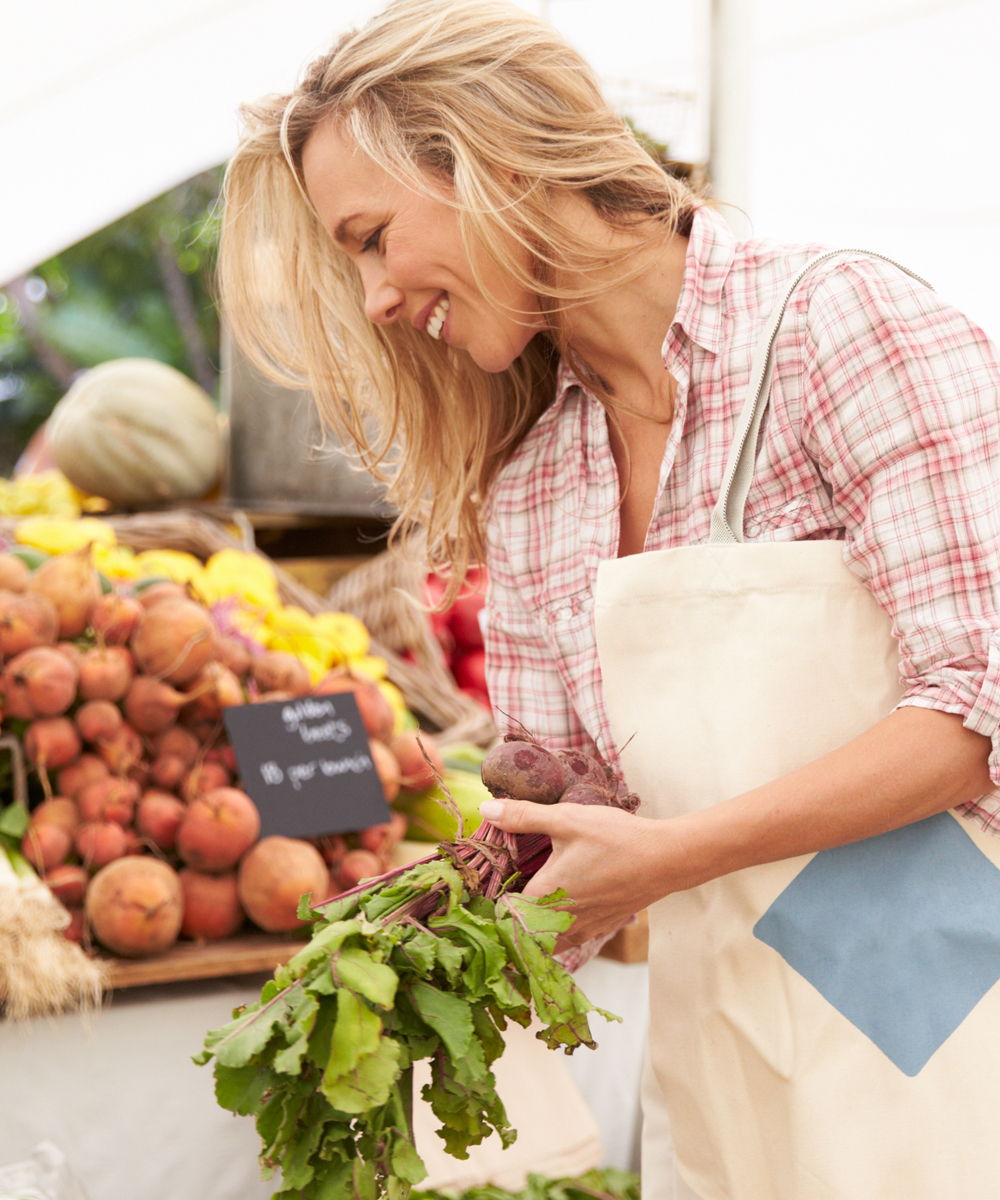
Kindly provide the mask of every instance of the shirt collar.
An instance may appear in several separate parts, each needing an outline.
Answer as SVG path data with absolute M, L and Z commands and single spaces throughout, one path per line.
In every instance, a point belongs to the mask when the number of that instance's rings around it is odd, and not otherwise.
M 664 359 L 677 353 L 677 334 L 680 330 L 693 342 L 712 353 L 719 352 L 723 341 L 724 287 L 735 259 L 736 243 L 730 228 L 718 213 L 703 205 L 695 211 L 688 246 L 681 292 L 676 311 L 664 344 Z
M 679 353 L 682 334 L 711 353 L 718 353 L 723 341 L 723 289 L 735 259 L 735 238 L 724 219 L 705 205 L 700 205 L 693 215 L 681 291 L 676 311 L 663 345 L 663 356 L 667 366 Z M 553 415 L 561 407 L 567 393 L 572 387 L 585 387 L 565 361 L 561 359 L 558 366 L 555 397 L 544 416 Z

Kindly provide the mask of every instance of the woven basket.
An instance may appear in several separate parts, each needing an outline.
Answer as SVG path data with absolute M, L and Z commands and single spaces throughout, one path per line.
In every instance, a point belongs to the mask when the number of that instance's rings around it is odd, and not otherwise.
M 305 586 L 254 547 L 252 526 L 241 512 L 231 515 L 239 536 L 208 516 L 193 510 L 173 510 L 164 512 L 112 516 L 105 518 L 115 531 L 120 543 L 138 551 L 161 548 L 188 552 L 204 560 L 217 551 L 232 548 L 259 553 L 274 570 L 282 603 L 299 606 L 313 615 L 322 611 L 348 611 L 363 621 L 372 635 L 372 653 L 386 659 L 389 679 L 401 690 L 408 707 L 437 731 L 436 738 L 442 745 L 466 740 L 485 744 L 497 735 L 492 719 L 483 707 L 459 691 L 445 666 L 430 629 L 429 620 L 403 598 L 400 588 L 419 596 L 419 573 L 414 567 L 412 581 L 391 575 L 397 558 L 384 553 L 345 577 L 344 584 L 360 573 L 383 591 L 383 606 L 376 613 L 363 588 L 355 589 L 358 597 L 356 604 L 348 588 L 342 598 L 338 587 L 326 600 Z M 20 518 L 2 518 L 0 530 L 11 538 Z M 400 658 L 400 650 L 413 646 L 419 660 L 417 665 Z M 404 630 L 416 640 L 400 639 L 396 632 Z
M 445 744 L 459 740 L 473 741 L 485 745 L 496 738 L 497 730 L 491 715 L 479 704 L 460 691 L 447 667 L 442 649 L 433 633 L 429 616 L 422 610 L 424 569 L 420 565 L 420 543 L 412 540 L 400 554 L 386 551 L 354 569 L 335 584 L 326 597 L 329 608 L 357 615 L 382 647 L 395 655 L 408 651 L 416 660 L 416 668 L 440 696 L 448 696 L 450 704 L 462 709 L 462 715 L 440 740 Z

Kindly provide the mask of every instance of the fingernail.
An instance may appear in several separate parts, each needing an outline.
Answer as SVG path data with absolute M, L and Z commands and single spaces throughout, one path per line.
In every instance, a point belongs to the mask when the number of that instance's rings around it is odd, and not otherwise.
M 504 805 L 502 801 L 494 799 L 490 799 L 482 802 L 479 807 L 480 815 L 487 820 L 497 820 L 503 817 Z

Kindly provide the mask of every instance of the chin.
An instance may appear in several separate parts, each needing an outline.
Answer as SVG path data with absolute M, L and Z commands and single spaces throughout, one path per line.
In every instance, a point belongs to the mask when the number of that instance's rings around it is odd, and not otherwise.
M 521 344 L 516 345 L 470 346 L 467 351 L 478 367 L 487 373 L 496 374 L 506 371 L 517 359 L 532 339 L 529 337 Z

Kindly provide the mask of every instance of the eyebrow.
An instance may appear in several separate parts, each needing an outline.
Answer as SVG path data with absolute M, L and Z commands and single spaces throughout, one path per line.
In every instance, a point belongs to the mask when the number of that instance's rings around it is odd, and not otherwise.
M 346 239 L 347 226 L 352 222 L 364 215 L 363 213 L 354 213 L 340 221 L 337 225 L 333 233 L 333 238 L 338 244 L 342 244 Z

